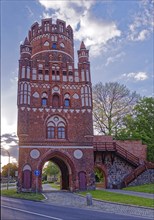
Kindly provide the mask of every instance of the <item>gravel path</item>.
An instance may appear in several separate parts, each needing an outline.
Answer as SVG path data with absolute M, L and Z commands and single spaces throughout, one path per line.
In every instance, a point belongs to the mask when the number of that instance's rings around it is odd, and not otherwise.
M 93 205 L 91 206 L 87 206 L 86 198 L 78 195 L 74 193 L 60 191 L 56 191 L 54 192 L 45 192 L 44 194 L 47 198 L 48 199 L 43 201 L 46 203 L 68 206 L 82 208 L 90 209 L 108 212 L 116 213 L 120 214 L 137 216 L 144 217 L 148 219 L 154 219 L 154 210 L 147 208 L 128 205 L 123 205 L 115 203 L 105 202 L 93 200 Z

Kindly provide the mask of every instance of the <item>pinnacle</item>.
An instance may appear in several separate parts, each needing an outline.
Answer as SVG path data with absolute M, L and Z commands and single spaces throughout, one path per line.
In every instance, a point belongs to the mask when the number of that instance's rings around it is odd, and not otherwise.
M 80 50 L 85 49 L 86 49 L 84 42 L 82 41 L 80 46 Z
M 24 45 L 30 45 L 29 41 L 28 40 L 26 36 L 24 43 Z

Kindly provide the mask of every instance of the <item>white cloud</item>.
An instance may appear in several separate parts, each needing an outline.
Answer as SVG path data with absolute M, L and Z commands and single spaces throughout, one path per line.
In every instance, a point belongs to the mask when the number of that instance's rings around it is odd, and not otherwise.
M 59 1 L 55 0 L 56 1 L 52 0 L 54 1 L 48 0 L 39 0 L 39 1 L 46 9 L 47 10 L 53 8 L 51 9 L 59 10 L 63 11 L 64 10 L 69 6 L 72 6 L 83 7 L 87 9 L 89 9 L 94 3 L 94 1 L 92 0 L 77 0 L 79 1 L 73 0 L 66 1 L 64 0 L 57 0 Z
M 28 9 L 29 17 L 33 17 L 34 15 L 34 14 L 29 6 L 26 6 L 27 11 Z
M 90 55 L 92 56 L 96 56 L 100 54 L 103 50 L 105 45 L 108 41 L 120 36 L 121 34 L 120 30 L 118 30 L 117 26 L 114 21 L 109 22 L 97 19 L 94 18 L 90 10 L 92 6 L 92 5 L 98 3 L 95 1 L 88 1 L 84 0 L 72 1 L 74 0 L 66 1 L 55 1 L 39 0 L 40 3 L 48 10 L 43 13 L 43 17 L 47 17 L 51 17 L 55 19 L 58 18 L 63 20 L 66 21 L 67 25 L 70 24 L 72 27 L 74 31 L 74 36 L 75 40 L 80 40 L 80 41 L 84 40 L 86 46 L 88 46 L 90 50 Z M 50 15 L 52 16 L 50 16 L 49 9 L 53 9 L 55 12 Z
M 154 6 L 152 1 L 150 0 L 143 0 L 138 2 L 139 6 L 139 9 L 137 13 L 132 17 L 133 21 L 129 26 L 129 30 L 128 39 L 134 41 L 142 41 L 147 39 L 151 32 L 152 34 L 153 32 L 154 24 L 153 20 L 154 14 Z
M 133 79 L 137 81 L 143 81 L 147 79 L 148 78 L 148 74 L 145 72 L 130 72 L 132 73 L 127 73 L 123 74 L 121 78 L 126 78 L 128 80 Z
M 8 164 L 9 162 L 9 157 L 7 156 L 1 156 L 1 170 L 2 168 L 2 167 Z M 17 159 L 13 157 L 10 157 L 10 162 L 13 163 L 17 163 Z
M 142 30 L 139 34 L 137 40 L 141 41 L 145 40 L 148 36 L 149 35 L 149 31 L 147 30 Z
M 108 57 L 106 62 L 105 65 L 106 66 L 110 65 L 109 64 L 117 61 L 121 58 L 122 61 L 122 57 L 126 55 L 124 54 L 126 53 L 122 52 L 114 56 L 110 57 Z
M 118 30 L 116 24 L 113 22 L 106 22 L 102 20 L 94 19 L 90 13 L 88 12 L 87 11 L 86 15 L 82 16 L 80 22 L 80 28 L 79 30 L 75 32 L 75 39 L 82 40 L 84 40 L 86 45 L 90 47 L 90 51 L 91 55 L 99 55 L 102 50 L 103 50 L 103 46 L 110 40 L 116 37 L 119 37 L 121 34 L 120 30 Z
M 4 115 L 1 119 L 1 134 L 9 133 L 13 133 L 15 132 L 16 134 L 17 128 L 17 122 L 16 124 L 17 117 L 14 117 L 13 121 L 12 121 L 10 125 L 10 121 L 8 119 L 12 118 L 11 117 L 11 112 L 9 116 L 10 117 L 5 117 L 4 119 Z M 13 117 L 15 113 L 13 111 L 12 113 Z M 11 110 L 14 111 L 14 109 Z
M 13 75 L 15 75 L 17 71 L 13 72 L 12 72 L 10 77 L 13 77 L 9 79 L 11 80 L 9 82 L 8 80 L 8 85 L 6 85 L 10 88 L 7 91 L 3 90 L 2 91 L 2 97 L 1 114 L 2 114 L 1 121 L 1 134 L 8 133 L 16 132 L 17 128 L 17 114 L 16 103 L 17 102 L 13 101 L 17 99 L 17 77 Z M 10 107 L 11 105 L 11 109 Z

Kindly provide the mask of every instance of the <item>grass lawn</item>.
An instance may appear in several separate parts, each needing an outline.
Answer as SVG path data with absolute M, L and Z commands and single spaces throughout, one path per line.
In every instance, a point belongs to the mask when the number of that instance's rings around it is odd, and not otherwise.
M 85 194 L 89 193 L 91 194 L 93 198 L 106 201 L 122 203 L 126 204 L 130 204 L 140 206 L 150 207 L 154 207 L 154 203 L 153 199 L 151 199 L 139 197 L 127 195 L 122 194 L 118 193 L 114 193 L 101 190 L 94 190 L 92 191 L 81 192 L 78 194 L 83 195 L 87 195 Z
M 45 199 L 45 197 L 40 193 L 22 193 L 24 192 L 20 193 L 18 193 L 17 194 L 16 189 L 10 189 L 8 190 L 1 190 L 1 194 L 2 196 L 6 196 L 16 198 L 31 200 L 38 201 Z
M 125 190 L 139 192 L 149 193 L 154 194 L 154 184 L 143 184 L 145 185 L 135 186 L 130 186 L 122 189 Z

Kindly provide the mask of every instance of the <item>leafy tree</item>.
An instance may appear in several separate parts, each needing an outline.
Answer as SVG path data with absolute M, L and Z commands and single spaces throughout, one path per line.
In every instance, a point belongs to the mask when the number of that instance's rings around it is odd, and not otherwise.
M 7 177 L 8 177 L 8 170 L 10 170 L 10 172 L 9 172 L 11 177 L 15 177 L 15 171 L 19 170 L 18 169 L 18 167 L 16 163 L 8 163 L 8 164 L 3 166 L 2 169 L 2 176 Z
M 131 112 L 134 106 L 137 102 L 139 100 L 140 96 L 135 93 L 137 92 L 132 92 L 132 93 L 123 85 L 118 84 L 120 83 L 115 82 L 111 82 L 107 83 L 104 85 L 100 82 L 93 87 L 93 106 L 94 126 L 95 130 L 99 133 L 107 135 L 111 135 L 116 136 L 117 130 L 118 132 L 119 127 L 121 127 L 123 119 L 127 114 Z
M 135 140 L 137 139 L 142 140 L 143 144 L 146 144 L 148 148 L 147 155 L 147 159 L 154 162 L 154 98 L 150 97 L 143 97 L 134 108 L 131 114 L 127 115 L 124 119 L 123 122 L 123 126 L 118 133 L 117 138 L 120 139 L 130 139 Z
M 95 176 L 96 182 L 103 182 L 104 177 L 102 171 L 100 169 L 96 168 L 95 171 Z
M 57 176 L 60 172 L 60 171 L 57 165 L 53 163 L 50 161 L 49 161 L 47 166 L 45 168 L 44 166 L 43 172 L 43 176 L 52 176 L 56 177 L 56 174 Z

